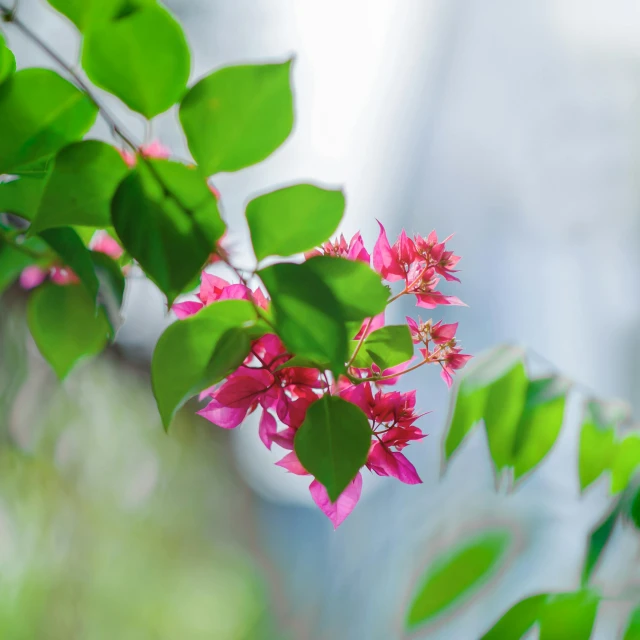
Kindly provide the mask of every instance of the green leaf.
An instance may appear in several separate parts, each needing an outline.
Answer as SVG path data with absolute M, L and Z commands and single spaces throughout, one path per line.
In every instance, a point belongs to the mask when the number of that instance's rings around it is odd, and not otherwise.
M 620 512 L 620 502 L 617 502 L 612 509 L 597 527 L 593 529 L 588 539 L 586 555 L 584 562 L 582 576 L 582 582 L 583 586 L 588 583 L 593 572 L 596 567 L 613 532 Z
M 43 230 L 39 235 L 59 256 L 63 265 L 69 267 L 76 275 L 85 287 L 95 302 L 98 293 L 99 283 L 95 271 L 91 253 L 74 230 L 68 227 Z
M 407 325 L 389 325 L 373 331 L 364 341 L 354 362 L 354 366 L 358 367 L 369 368 L 372 361 L 376 363 L 382 371 L 408 361 L 413 357 L 414 349 L 410 331 Z
M 296 453 L 301 463 L 326 489 L 331 502 L 335 502 L 365 463 L 371 443 L 372 431 L 365 414 L 355 405 L 339 397 L 326 394 L 308 408 L 304 422 L 297 432 L 294 443 Z
M 216 71 L 205 77 L 192 87 L 182 101 L 179 115 L 191 153 L 206 175 L 211 175 L 222 171 L 231 172 L 261 162 L 277 149 L 288 138 L 293 126 L 293 99 L 290 83 L 290 69 L 292 60 L 278 64 L 250 65 L 227 67 Z
M 138 261 L 147 274 L 167 296 L 170 304 L 199 273 L 224 231 L 224 224 L 221 220 L 216 199 L 208 188 L 206 182 L 196 168 L 164 160 L 148 160 L 140 165 L 124 179 L 117 190 L 112 202 L 112 220 L 115 230 L 128 253 Z
M 229 300 L 214 303 L 204 308 L 194 315 L 170 325 L 161 336 L 154 351 L 151 368 L 153 390 L 164 427 L 168 429 L 175 412 L 191 397 L 220 380 L 235 363 L 240 363 L 248 351 L 240 355 L 248 343 L 236 333 L 227 334 L 228 330 L 256 325 L 256 313 L 250 302 L 241 300 Z
M 0 211 L 4 213 L 10 213 L 21 217 L 30 221 L 35 217 L 47 182 L 47 177 L 23 177 L 6 182 L 0 182 Z
M 407 628 L 411 630 L 432 620 L 442 614 L 450 611 L 468 599 L 471 594 L 479 589 L 492 576 L 503 561 L 511 542 L 511 534 L 505 530 L 485 532 L 466 541 L 461 545 L 440 556 L 427 570 L 421 579 L 420 584 L 410 606 L 406 621 Z
M 612 466 L 611 487 L 611 492 L 614 494 L 618 493 L 626 488 L 640 465 L 640 434 L 636 433 L 630 433 L 619 442 L 617 449 L 614 455 Z
M 190 51 L 181 27 L 165 9 L 155 4 L 132 10 L 123 17 L 97 25 L 86 33 L 82 55 L 83 68 L 91 81 L 98 86 L 118 96 L 128 107 L 150 119 L 167 110 L 183 97 L 190 72 Z
M 258 272 L 271 297 L 271 305 L 278 334 L 291 353 L 322 362 L 328 362 L 333 372 L 337 374 L 344 371 L 348 345 L 347 333 L 342 308 L 328 286 L 305 264 L 294 264 L 286 263 L 273 265 Z
M 91 251 L 90 255 L 94 265 L 95 271 L 99 281 L 99 292 L 98 301 L 104 308 L 112 330 L 112 337 L 114 337 L 122 322 L 122 318 L 120 312 L 124 296 L 125 280 L 122 270 L 118 263 L 104 253 Z
M 483 636 L 481 640 L 520 640 L 533 626 L 538 620 L 545 604 L 547 599 L 547 594 L 541 594 L 526 598 L 516 604 Z
M 16 62 L 15 57 L 11 50 L 7 47 L 4 38 L 0 32 L 0 84 L 7 80 L 10 76 L 14 74 L 16 70 Z
M 628 621 L 623 638 L 623 640 L 640 640 L 640 607 L 637 607 L 632 613 Z
M 590 640 L 597 612 L 599 601 L 599 595 L 589 590 L 584 590 L 573 593 L 550 595 L 540 617 L 540 629 L 539 640 Z
M 567 397 L 571 384 L 568 380 L 554 375 L 549 377 L 533 380 L 528 384 L 525 406 L 516 429 L 513 452 L 514 475 L 516 480 L 537 466 L 552 448 L 560 432 L 563 423 L 564 411 Z
M 155 4 L 155 0 L 48 0 L 49 4 L 72 21 L 81 32 L 87 30 L 90 26 L 110 20 L 126 14 L 137 7 L 146 5 Z
M 60 286 L 45 284 L 34 291 L 29 299 L 27 315 L 29 329 L 40 352 L 52 367 L 60 379 L 64 379 L 76 362 L 83 358 L 98 354 L 105 347 L 110 329 L 104 313 L 100 308 L 97 314 L 94 303 L 83 287 L 74 285 Z
M 33 259 L 23 252 L 4 242 L 0 239 L 0 295 L 18 278 L 22 270 L 33 262 Z
M 0 122 L 11 123 L 11 127 L 4 127 L 0 141 L 0 174 L 7 173 L 53 154 L 71 142 L 82 138 L 92 125 L 97 115 L 97 108 L 86 95 L 56 73 L 47 69 L 32 68 L 19 71 L 0 86 Z
M 295 367 L 302 368 L 314 368 L 323 371 L 327 370 L 331 367 L 328 363 L 315 360 L 302 356 L 296 355 L 276 367 L 275 370 L 277 371 L 282 369 Z
M 40 203 L 37 215 L 32 224 L 32 231 L 39 231 L 46 228 L 75 225 L 104 228 L 111 224 L 110 209 L 110 202 L 118 186 L 128 171 L 126 164 L 118 152 L 111 145 L 95 140 L 88 140 L 68 145 L 57 155 Z
M 279 189 L 259 196 L 250 201 L 246 208 L 246 215 L 256 256 L 259 261 L 271 255 L 288 256 L 310 250 L 325 242 L 336 230 L 343 216 L 345 207 L 345 198 L 342 190 L 329 190 L 310 184 L 297 184 Z
M 343 258 L 327 256 L 317 256 L 305 261 L 305 268 L 316 274 L 330 289 L 342 308 L 344 318 L 349 322 L 361 322 L 366 318 L 371 317 L 383 312 L 386 307 L 389 296 L 389 289 L 382 283 L 380 275 L 364 263 Z
M 512 457 L 513 436 L 526 400 L 527 379 L 524 367 L 524 353 L 522 349 L 508 345 L 502 345 L 474 359 L 473 364 L 467 368 L 459 384 L 458 393 L 454 400 L 451 421 L 445 437 L 445 459 L 450 459 L 472 427 L 484 418 L 492 455 L 498 469 L 509 463 Z

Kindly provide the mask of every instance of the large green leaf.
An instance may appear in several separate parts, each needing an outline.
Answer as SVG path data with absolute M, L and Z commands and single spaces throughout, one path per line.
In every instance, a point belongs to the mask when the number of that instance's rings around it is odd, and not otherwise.
M 10 244 L 4 242 L 0 236 L 0 295 L 18 278 L 22 270 L 33 262 L 33 259 L 23 252 L 17 249 Z
M 214 72 L 202 79 L 190 89 L 181 104 L 179 115 L 191 153 L 204 172 L 209 175 L 224 171 L 235 171 L 264 160 L 285 141 L 293 127 L 293 100 L 290 84 L 290 72 L 291 60 L 279 64 L 251 65 L 227 67 Z
M 339 397 L 328 394 L 309 406 L 302 426 L 297 431 L 294 444 L 296 453 L 301 463 L 326 489 L 331 502 L 335 502 L 365 463 L 371 444 L 372 432 L 367 418 L 359 407 Z
M 95 301 L 98 293 L 99 284 L 91 254 L 78 235 L 74 230 L 68 227 L 61 227 L 42 231 L 39 235 L 60 257 L 62 265 L 71 268 L 90 294 L 91 298 Z
M 40 176 L 33 177 L 27 176 L 0 183 L 0 212 L 13 214 L 30 221 L 36 216 L 47 181 L 46 174 L 44 177 Z
M 335 373 L 343 372 L 347 356 L 348 340 L 343 311 L 338 301 L 328 286 L 305 264 L 292 264 L 287 263 L 273 265 L 258 272 L 269 292 L 277 330 L 284 343 L 293 354 L 303 356 L 319 362 L 328 362 Z
M 389 325 L 374 331 L 365 339 L 353 363 L 357 367 L 369 368 L 372 362 L 376 363 L 382 371 L 410 360 L 414 353 L 414 347 L 408 325 Z
M 112 219 L 113 225 L 123 245 L 130 255 L 138 261 L 148 275 L 168 297 L 170 303 L 194 278 L 204 265 L 224 231 L 224 224 L 221 220 L 216 199 L 210 191 L 197 169 L 165 160 L 147 160 L 126 177 L 117 190 L 112 202 Z
M 444 613 L 449 612 L 465 601 L 489 579 L 503 562 L 511 541 L 511 534 L 505 529 L 485 532 L 466 541 L 461 545 L 444 554 L 428 567 L 422 578 L 409 608 L 406 621 L 407 628 L 411 630 L 430 621 Z
M 540 617 L 540 631 L 539 640 L 590 640 L 599 604 L 599 596 L 591 590 L 585 590 L 572 593 L 549 595 Z
M 615 452 L 611 468 L 612 473 L 611 478 L 611 493 L 618 493 L 626 488 L 634 475 L 638 470 L 640 463 L 640 433 L 630 433 L 620 441 Z
M 97 108 L 86 95 L 56 73 L 48 69 L 30 68 L 18 72 L 0 86 L 0 122 L 12 124 L 3 128 L 0 138 L 0 173 L 7 173 L 53 154 L 71 142 L 81 139 L 93 124 L 97 114 Z
M 256 256 L 259 261 L 270 255 L 288 256 L 310 250 L 326 241 L 336 230 L 343 216 L 345 207 L 345 198 L 342 191 L 325 189 L 311 184 L 297 184 L 279 189 L 259 196 L 250 201 L 246 208 L 246 215 Z
M 98 354 L 106 344 L 110 329 L 104 313 L 101 307 L 96 314 L 95 304 L 84 287 L 75 285 L 63 286 L 45 284 L 34 291 L 29 299 L 27 319 L 30 331 L 41 354 L 50 364 L 59 378 L 63 380 L 79 359 Z
M 37 215 L 32 224 L 32 231 L 39 231 L 46 228 L 73 225 L 107 228 L 111 224 L 110 207 L 111 200 L 118 186 L 128 171 L 126 164 L 116 149 L 105 143 L 93 139 L 68 145 L 57 155 L 47 184 L 41 199 Z
M 15 57 L 10 49 L 6 45 L 5 40 L 0 32 L 0 84 L 1 84 L 16 72 L 16 62 Z
M 133 9 L 146 5 L 155 4 L 156 0 L 47 0 L 53 7 L 72 21 L 81 32 L 96 24 L 103 23 L 109 20 L 123 16 Z
M 640 640 L 640 607 L 636 607 L 636 608 L 629 617 L 623 638 L 623 640 Z
M 165 9 L 155 4 L 131 10 L 122 17 L 96 25 L 85 34 L 82 58 L 83 67 L 90 79 L 98 86 L 118 96 L 127 106 L 148 118 L 152 118 L 168 109 L 181 99 L 186 89 L 190 71 L 190 51 L 181 27 Z
M 385 310 L 389 296 L 389 289 L 382 283 L 380 275 L 364 263 L 343 258 L 328 256 L 317 256 L 305 261 L 305 268 L 316 274 L 329 288 L 341 306 L 345 319 L 349 322 L 360 322 L 366 318 L 374 316 Z
M 520 640 L 528 630 L 530 630 L 539 618 L 547 599 L 547 594 L 541 594 L 526 598 L 515 605 L 483 636 L 481 640 Z
M 241 300 L 218 301 L 206 307 L 194 315 L 170 325 L 161 336 L 154 352 L 151 366 L 153 390 L 164 427 L 168 429 L 175 412 L 192 396 L 220 380 L 234 364 L 239 365 L 248 352 L 248 342 L 237 333 L 228 334 L 228 330 L 256 326 L 256 312 L 250 302 Z
M 613 532 L 620 513 L 620 502 L 618 501 L 597 527 L 592 530 L 587 542 L 587 549 L 582 572 L 582 584 L 585 585 L 589 582 L 591 576 L 598 563 Z
M 525 406 L 516 429 L 513 451 L 513 457 L 514 475 L 516 480 L 537 466 L 540 462 L 549 452 L 557 439 L 562 426 L 567 395 L 571 385 L 569 380 L 556 376 L 552 376 L 531 381 L 528 385 Z

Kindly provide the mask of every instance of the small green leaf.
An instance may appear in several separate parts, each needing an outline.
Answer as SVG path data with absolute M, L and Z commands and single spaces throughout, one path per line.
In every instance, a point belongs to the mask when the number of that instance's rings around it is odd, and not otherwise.
M 294 444 L 296 453 L 301 463 L 326 489 L 331 501 L 335 502 L 365 463 L 371 443 L 372 433 L 368 420 L 363 412 L 355 405 L 339 397 L 327 394 L 309 406 L 303 423 L 296 433 Z
M 293 354 L 303 356 L 317 361 L 330 363 L 332 371 L 339 373 L 344 371 L 348 344 L 347 333 L 342 308 L 328 286 L 305 264 L 294 264 L 287 263 L 273 265 L 258 272 L 269 293 L 277 331 L 286 346 Z
M 505 530 L 485 532 L 469 540 L 439 557 L 427 570 L 421 579 L 420 584 L 409 609 L 406 624 L 407 628 L 411 630 L 432 620 L 443 613 L 448 612 L 466 600 L 492 576 L 505 558 L 505 554 L 511 543 L 511 534 Z
M 590 640 L 599 604 L 599 595 L 589 590 L 565 594 L 549 595 L 545 606 L 540 617 L 540 629 L 539 640 Z
M 56 73 L 47 69 L 30 68 L 19 71 L 0 86 L 0 123 L 11 123 L 11 127 L 5 127 L 0 138 L 0 175 L 54 154 L 69 143 L 82 138 L 92 125 L 97 115 L 97 108 L 86 95 Z
M 10 213 L 21 217 L 30 221 L 36 216 L 37 212 L 47 180 L 47 176 L 30 177 L 26 176 L 6 182 L 0 182 L 0 211 L 6 213 Z
M 382 283 L 380 275 L 364 263 L 343 258 L 327 256 L 317 256 L 305 261 L 305 267 L 315 273 L 329 288 L 340 304 L 345 318 L 348 322 L 361 322 L 366 318 L 371 317 L 383 312 L 387 305 L 390 290 Z
M 533 380 L 528 385 L 525 405 L 516 430 L 513 451 L 513 457 L 514 475 L 516 480 L 536 467 L 549 452 L 553 446 L 560 432 L 563 422 L 564 412 L 567 396 L 571 385 L 568 380 L 554 375 L 550 377 Z
M 240 354 L 247 343 L 235 333 L 226 335 L 227 330 L 249 326 L 256 323 L 255 310 L 249 301 L 237 300 L 214 302 L 194 315 L 170 325 L 161 336 L 154 351 L 151 368 L 153 390 L 164 427 L 168 429 L 174 414 L 189 398 L 220 380 L 232 365 L 236 357 L 241 363 Z M 223 336 L 234 344 L 222 344 Z
M 276 367 L 275 371 L 283 369 L 295 367 L 302 368 L 314 368 L 323 371 L 330 369 L 330 365 L 325 362 L 321 362 L 302 356 L 296 355 Z
M 96 315 L 95 304 L 84 288 L 76 285 L 60 286 L 45 284 L 34 291 L 29 299 L 27 319 L 30 331 L 41 354 L 50 364 L 60 379 L 64 379 L 76 362 L 83 358 L 98 354 L 105 347 L 110 329 L 104 313 L 101 308 Z
M 256 256 L 259 261 L 271 255 L 288 256 L 310 250 L 325 242 L 336 230 L 343 216 L 345 207 L 345 198 L 342 191 L 325 189 L 311 184 L 298 184 L 279 189 L 259 196 L 250 201 L 246 208 L 246 215 Z
M 632 613 L 628 621 L 623 638 L 623 640 L 640 640 L 640 607 L 637 607 Z
M 95 140 L 88 140 L 68 145 L 57 155 L 40 203 L 37 215 L 32 224 L 32 232 L 53 227 L 76 225 L 105 228 L 111 224 L 110 203 L 116 189 L 128 171 L 127 167 L 119 153 L 111 145 Z
M 290 85 L 290 72 L 291 60 L 279 64 L 251 65 L 227 67 L 214 72 L 202 79 L 190 89 L 181 104 L 179 115 L 191 153 L 206 175 L 210 175 L 224 171 L 235 171 L 262 161 L 280 146 L 290 134 L 293 126 L 293 98 Z
M 150 119 L 167 110 L 183 97 L 190 72 L 190 51 L 181 27 L 168 11 L 157 5 L 149 5 L 134 10 L 119 18 L 96 25 L 86 33 L 83 47 L 82 60 L 83 67 L 91 81 L 98 86 L 118 96 L 128 107 Z
M 23 252 L 4 242 L 0 239 L 0 295 L 18 278 L 22 270 L 33 262 L 33 259 Z
M 541 594 L 526 598 L 516 604 L 483 636 L 481 640 L 520 640 L 533 626 L 538 620 L 545 604 L 547 599 L 547 594 Z
M 74 230 L 68 227 L 43 230 L 39 235 L 59 256 L 63 265 L 70 268 L 80 280 L 95 302 L 98 293 L 99 283 L 95 271 L 91 253 Z
M 16 70 L 16 62 L 15 57 L 11 50 L 7 47 L 4 38 L 0 32 L 0 84 L 7 80 L 10 76 L 14 74 Z
M 611 491 L 614 494 L 624 490 L 629 484 L 640 464 L 640 434 L 636 433 L 630 433 L 619 442 L 612 462 Z
M 93 25 L 106 22 L 128 12 L 137 7 L 154 4 L 156 0 L 48 0 L 49 4 L 72 21 L 79 30 L 83 32 Z
M 376 363 L 382 371 L 394 367 L 411 359 L 414 353 L 414 347 L 408 325 L 389 325 L 373 331 L 364 341 L 354 362 L 354 366 L 358 367 L 369 368 L 372 361 Z
M 199 273 L 224 231 L 224 224 L 221 220 L 216 199 L 210 191 L 197 169 L 165 160 L 147 160 L 126 177 L 117 190 L 112 202 L 112 219 L 115 230 L 128 253 L 138 261 L 147 274 L 167 296 L 170 304 Z
M 584 562 L 582 576 L 582 584 L 586 585 L 589 581 L 592 574 L 597 565 L 612 534 L 620 512 L 620 502 L 618 501 L 607 515 L 597 527 L 593 529 L 588 539 L 586 555 Z

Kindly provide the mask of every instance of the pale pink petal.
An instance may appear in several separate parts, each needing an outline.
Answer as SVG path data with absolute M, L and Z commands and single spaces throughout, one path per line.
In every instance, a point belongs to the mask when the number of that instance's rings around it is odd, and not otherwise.
M 137 160 L 135 154 L 128 150 L 123 149 L 119 149 L 118 151 L 123 159 L 127 166 L 131 168 L 135 166 Z
M 397 263 L 397 260 L 392 251 L 386 233 L 384 226 L 379 222 L 380 229 L 380 233 L 375 245 L 373 255 L 373 264 L 374 268 L 382 277 L 390 282 L 400 280 L 405 276 Z
M 48 271 L 44 270 L 37 266 L 28 266 L 22 270 L 19 279 L 19 283 L 22 288 L 26 290 L 32 289 L 40 285 L 47 277 Z
M 287 428 L 275 434 L 273 438 L 273 442 L 283 448 L 289 450 L 294 450 L 294 439 L 296 434 L 296 430 L 292 428 L 288 427 Z
M 364 262 L 369 266 L 371 258 L 365 247 L 360 233 L 358 231 L 352 238 L 349 244 L 347 255 L 347 259 Z
M 451 375 L 447 369 L 443 367 L 441 372 L 441 376 L 447 385 L 448 388 L 451 388 L 453 381 L 453 379 Z
M 383 327 L 385 324 L 385 311 L 375 316 L 371 319 L 371 323 L 369 326 L 369 319 L 364 320 L 358 332 L 354 338 L 354 340 L 360 340 L 363 336 L 366 328 L 365 338 L 372 332 Z
M 259 425 L 259 436 L 264 445 L 270 450 L 273 442 L 273 438 L 277 431 L 277 424 L 275 419 L 267 410 L 263 410 Z
M 248 407 L 231 408 L 227 406 L 223 406 L 221 403 L 214 399 L 203 409 L 196 413 L 219 427 L 226 429 L 231 429 L 240 425 L 246 416 Z
M 289 472 L 294 474 L 303 476 L 309 474 L 304 468 L 300 462 L 295 452 L 293 451 L 274 464 L 285 469 Z
M 123 250 L 117 241 L 104 230 L 98 230 L 93 236 L 89 244 L 89 248 L 93 251 L 102 253 L 116 260 L 120 258 L 123 254 Z
M 258 287 L 253 293 L 253 300 L 255 304 L 263 309 L 267 309 L 269 304 L 267 299 L 261 289 Z
M 172 305 L 171 309 L 178 318 L 179 319 L 183 319 L 195 314 L 205 306 L 201 302 L 193 301 L 184 301 L 186 302 L 177 303 Z
M 382 371 L 382 375 L 385 377 L 388 376 L 395 376 L 395 377 L 380 381 L 376 384 L 381 385 L 387 385 L 391 386 L 396 384 L 398 382 L 399 378 L 412 364 L 414 358 L 400 364 Z
M 198 294 L 202 302 L 207 305 L 217 300 L 225 287 L 229 286 L 229 282 L 219 277 L 204 271 L 201 273 L 201 285 Z
M 376 442 L 372 447 L 367 460 L 367 467 L 379 475 L 394 477 L 407 484 L 418 484 L 422 482 L 415 468 L 409 460 L 401 452 L 392 452 L 378 442 Z
M 338 498 L 335 503 L 331 502 L 324 486 L 315 479 L 309 487 L 312 498 L 316 504 L 331 521 L 336 529 L 346 518 L 351 512 L 357 503 L 360 497 L 362 488 L 362 478 L 359 471 L 356 476 Z
M 144 156 L 149 158 L 164 159 L 169 159 L 171 151 L 161 143 L 156 140 L 148 144 L 141 147 L 141 151 Z
M 51 268 L 50 274 L 50 278 L 52 282 L 59 285 L 63 285 L 74 284 L 80 282 L 76 275 L 72 270 L 67 267 L 61 267 L 55 266 Z
M 225 287 L 220 294 L 217 300 L 251 300 L 251 292 L 244 284 L 232 284 Z

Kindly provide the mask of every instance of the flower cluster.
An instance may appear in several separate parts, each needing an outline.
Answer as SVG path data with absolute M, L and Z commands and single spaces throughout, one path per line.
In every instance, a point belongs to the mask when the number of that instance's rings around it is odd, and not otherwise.
M 416 392 L 388 390 L 404 374 L 426 364 L 439 364 L 444 381 L 450 386 L 454 372 L 463 367 L 471 356 L 462 353 L 456 339 L 457 324 L 407 319 L 407 324 L 420 356 L 383 371 L 374 362 L 366 369 L 347 362 L 347 374 L 334 379 L 328 371 L 299 366 L 286 366 L 294 354 L 289 353 L 278 336 L 270 333 L 254 341 L 249 354 L 242 364 L 221 383 L 202 392 L 200 399 L 208 402 L 198 413 L 217 426 L 227 429 L 237 428 L 252 411 L 260 410 L 259 437 L 268 449 L 276 445 L 289 452 L 276 464 L 297 475 L 309 475 L 293 449 L 296 432 L 303 424 L 310 405 L 329 392 L 359 407 L 370 423 L 371 443 L 365 465 L 368 470 L 380 476 L 393 477 L 407 484 L 422 483 L 418 473 L 403 451 L 411 442 L 423 439 L 425 435 L 416 423 L 423 414 L 416 413 Z M 440 280 L 457 281 L 455 268 L 460 258 L 445 248 L 449 238 L 439 243 L 434 231 L 426 239 L 419 236 L 410 239 L 403 231 L 395 243 L 390 245 L 384 227 L 380 224 L 380 233 L 373 252 L 373 267 L 389 284 L 401 280 L 405 286 L 390 298 L 389 303 L 405 295 L 415 295 L 419 307 L 431 309 L 439 305 L 462 305 L 461 300 L 436 290 Z M 195 300 L 187 300 L 174 304 L 172 309 L 179 319 L 193 315 L 205 306 L 220 300 L 239 299 L 248 300 L 261 309 L 268 309 L 269 301 L 260 287 L 252 290 L 244 283 L 233 283 L 205 271 Z M 310 485 L 311 497 L 336 527 L 347 517 L 358 501 L 362 486 L 362 477 L 359 471 L 336 501 L 331 501 L 324 486 L 314 478 Z M 305 254 L 306 259 L 321 255 L 335 256 L 371 264 L 371 258 L 359 232 L 348 243 L 343 236 Z M 353 339 L 360 346 L 371 333 L 385 325 L 385 312 L 365 320 Z

